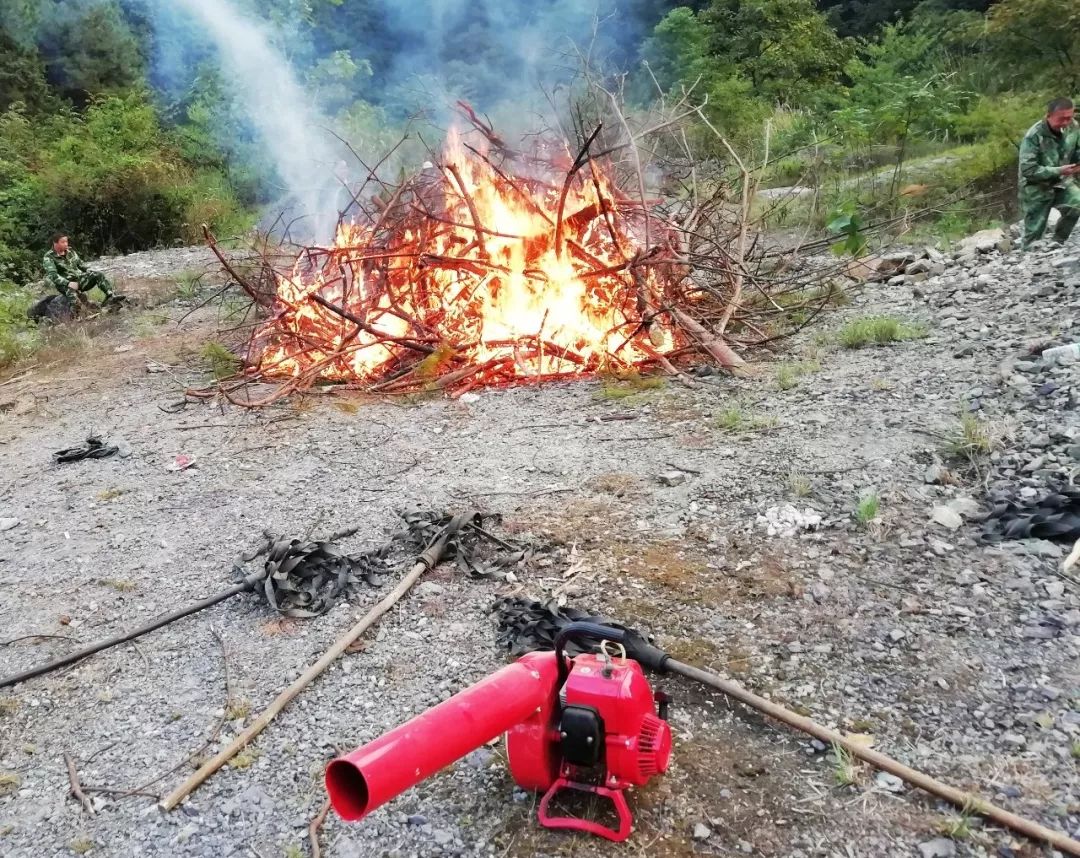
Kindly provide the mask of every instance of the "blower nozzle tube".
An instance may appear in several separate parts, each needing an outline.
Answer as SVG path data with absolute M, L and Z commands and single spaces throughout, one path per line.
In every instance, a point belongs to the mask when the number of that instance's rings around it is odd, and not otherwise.
M 331 762 L 326 771 L 326 787 L 334 810 L 346 821 L 358 821 L 375 809 L 451 763 L 528 719 L 555 693 L 557 685 L 556 665 L 551 653 L 535 653 L 527 656 L 462 691 L 444 702 L 350 753 Z

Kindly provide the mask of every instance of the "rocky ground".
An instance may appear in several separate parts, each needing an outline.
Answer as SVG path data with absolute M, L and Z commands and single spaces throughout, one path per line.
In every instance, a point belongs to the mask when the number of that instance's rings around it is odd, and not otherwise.
M 1080 592 L 1057 572 L 1064 547 L 1040 540 L 986 545 L 972 520 L 989 484 L 1032 490 L 1080 466 L 1077 367 L 1043 361 L 1034 347 L 1080 340 L 1080 261 L 1076 247 L 1021 256 L 993 237 L 950 256 L 899 259 L 891 281 L 866 285 L 749 378 L 702 377 L 694 387 L 587 383 L 483 392 L 467 400 L 376 401 L 317 395 L 252 414 L 209 402 L 175 410 L 185 385 L 209 383 L 201 348 L 233 306 L 196 307 L 212 288 L 169 280 L 207 265 L 205 252 L 188 250 L 109 261 L 110 268 L 145 308 L 60 342 L 0 385 L 0 528 L 0 673 L 7 675 L 231 584 L 233 558 L 258 544 L 263 529 L 300 536 L 360 526 L 348 550 L 384 542 L 400 508 L 479 509 L 505 514 L 504 533 L 547 548 L 510 583 L 470 579 L 445 566 L 430 574 L 367 642 L 316 681 L 249 749 L 169 815 L 154 802 L 239 731 L 383 593 L 368 587 L 315 621 L 281 622 L 253 596 L 243 596 L 74 666 L 0 692 L 0 854 L 15 856 L 293 856 L 311 853 L 307 826 L 323 804 L 322 771 L 328 759 L 390 728 L 502 665 L 489 608 L 500 594 L 552 595 L 647 628 L 677 657 L 712 668 L 955 785 L 1072 834 L 1080 836 Z M 354 826 L 329 818 L 319 837 L 328 856 L 502 855 L 1035 856 L 1049 852 L 833 755 L 827 749 L 688 683 L 665 680 L 676 738 L 672 769 L 632 798 L 637 831 L 625 846 L 545 831 L 535 824 L 535 798 L 514 789 L 500 743 L 472 754 Z M 873 314 L 903 320 L 903 341 L 848 350 L 837 343 L 847 324 Z M 92 429 L 122 447 L 117 457 L 54 466 L 51 451 L 80 442 Z M 90 793 L 93 817 L 68 794 L 67 751 Z M 194 468 L 169 471 L 178 454 L 195 457 Z

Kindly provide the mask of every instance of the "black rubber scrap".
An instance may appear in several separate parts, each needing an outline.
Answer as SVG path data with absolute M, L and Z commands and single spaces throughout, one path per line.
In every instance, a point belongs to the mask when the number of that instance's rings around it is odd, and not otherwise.
M 996 542 L 1031 538 L 1071 542 L 1080 538 L 1080 489 L 1069 485 L 1054 485 L 1048 490 L 1030 498 L 1023 497 L 1013 488 L 995 490 L 988 492 L 986 500 L 989 510 L 982 524 L 982 539 L 988 542 Z
M 101 438 L 91 434 L 86 440 L 85 444 L 75 447 L 67 448 L 53 453 L 54 461 L 58 463 L 68 463 L 92 459 L 103 459 L 115 455 L 119 450 L 118 446 L 108 444 Z

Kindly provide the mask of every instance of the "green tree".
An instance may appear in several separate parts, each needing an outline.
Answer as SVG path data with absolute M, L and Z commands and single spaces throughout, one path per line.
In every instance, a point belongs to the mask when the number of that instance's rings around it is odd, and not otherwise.
M 1073 0 L 1001 0 L 992 7 L 988 16 L 987 32 L 991 47 L 1005 69 L 1014 74 L 1020 68 L 1043 86 L 1055 88 L 1055 92 L 1072 93 L 1080 86 L 1080 4 Z

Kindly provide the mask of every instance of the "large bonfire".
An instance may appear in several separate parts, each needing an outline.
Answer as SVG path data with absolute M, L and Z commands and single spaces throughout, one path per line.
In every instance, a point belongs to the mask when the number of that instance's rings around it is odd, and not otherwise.
M 472 388 L 660 367 L 673 373 L 680 362 L 698 355 L 730 368 L 744 361 L 719 335 L 733 315 L 742 287 L 742 260 L 708 237 L 702 212 L 722 209 L 716 199 L 694 208 L 695 223 L 679 222 L 660 200 L 647 198 L 642 180 L 633 193 L 620 187 L 611 155 L 627 148 L 618 144 L 598 153 L 598 129 L 578 150 L 549 139 L 536 141 L 527 153 L 511 149 L 465 106 L 477 134 L 469 138 L 452 131 L 436 161 L 398 184 L 386 184 L 369 174 L 366 194 L 349 189 L 353 199 L 329 246 L 303 247 L 288 270 L 267 264 L 274 291 L 268 295 L 246 285 L 267 313 L 249 343 L 246 373 L 238 382 L 279 381 L 279 393 L 303 389 L 319 381 L 345 383 L 376 392 L 444 389 L 459 393 Z M 712 269 L 711 285 L 695 280 L 705 241 Z

